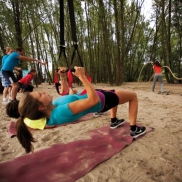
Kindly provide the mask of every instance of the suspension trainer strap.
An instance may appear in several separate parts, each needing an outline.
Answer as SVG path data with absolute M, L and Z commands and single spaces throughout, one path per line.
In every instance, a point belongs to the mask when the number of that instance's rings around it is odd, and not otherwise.
M 71 64 L 72 66 L 73 62 L 76 52 L 77 53 L 79 62 L 80 62 L 80 66 L 84 67 L 82 66 L 84 66 L 80 55 L 78 50 L 78 46 L 77 42 L 78 43 L 76 34 L 76 30 L 75 15 L 73 3 L 73 0 L 68 0 L 69 13 L 70 17 L 70 21 L 72 36 L 73 43 L 74 49 L 71 59 Z
M 75 14 L 74 11 L 73 0 L 68 0 L 69 13 L 70 17 L 70 21 L 72 36 L 73 44 L 74 48 L 73 53 L 71 59 L 71 64 L 72 66 L 73 62 L 76 52 L 77 53 L 79 62 L 82 67 L 84 66 L 80 55 L 78 49 L 77 39 L 76 32 Z M 61 57 L 62 52 L 66 61 L 67 66 L 69 69 L 69 67 L 66 56 L 65 49 L 64 31 L 64 0 L 60 0 L 60 49 L 59 60 Z M 65 93 L 60 94 L 59 89 L 60 84 L 59 84 L 58 80 L 59 80 L 58 74 L 54 73 L 55 79 L 55 86 L 57 91 L 59 95 L 64 95 L 69 93 L 69 90 Z M 68 82 L 69 88 L 72 88 L 73 79 L 72 72 L 70 69 L 68 72 Z M 87 78 L 91 83 L 91 78 L 88 73 L 86 73 Z M 81 95 L 86 93 L 85 90 L 81 93 Z
M 60 10 L 60 43 L 59 47 L 60 45 L 59 54 L 58 60 L 59 62 L 63 53 L 64 58 L 66 62 L 67 68 L 68 66 L 68 64 L 66 55 L 65 51 L 66 45 L 65 47 L 64 31 L 64 0 L 59 0 Z M 58 94 L 61 95 L 59 89 L 60 84 L 59 82 L 59 78 L 60 80 L 58 73 L 57 74 L 58 70 L 54 70 L 53 76 L 54 82 L 55 87 Z
M 68 63 L 65 51 L 66 46 L 65 46 L 64 31 L 64 0 L 60 0 L 59 3 L 60 1 L 60 46 L 59 61 L 61 58 L 63 52 L 63 55 L 66 62 L 67 67 L 69 66 Z

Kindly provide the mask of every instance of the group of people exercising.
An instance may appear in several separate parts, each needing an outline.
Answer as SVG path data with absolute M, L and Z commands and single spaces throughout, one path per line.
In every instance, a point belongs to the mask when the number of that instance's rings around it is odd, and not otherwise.
M 24 49 L 22 48 L 16 48 L 16 50 L 15 50 L 11 47 L 7 47 L 6 50 L 6 55 L 4 55 L 2 59 L 1 78 L 2 86 L 4 87 L 3 94 L 3 102 L 5 102 L 5 104 L 10 100 L 15 100 L 17 95 L 18 90 L 21 88 L 23 92 L 27 90 L 32 92 L 33 88 L 30 84 L 32 80 L 35 76 L 37 72 L 36 71 L 35 69 L 32 69 L 27 76 L 21 79 L 18 79 L 18 76 L 15 76 L 14 71 L 18 74 L 22 71 L 21 68 L 17 67 L 17 66 L 21 60 L 24 61 L 35 61 L 45 64 L 40 61 L 30 57 L 24 56 Z M 9 98 L 7 98 L 8 92 L 9 94 Z
M 68 124 L 73 122 L 77 120 L 85 115 L 89 113 L 103 113 L 109 110 L 110 112 L 110 128 L 114 129 L 124 124 L 125 120 L 123 119 L 119 119 L 116 117 L 118 105 L 123 104 L 129 102 L 129 111 L 130 133 L 130 137 L 136 138 L 142 135 L 146 132 L 146 127 L 141 127 L 136 124 L 138 109 L 138 101 L 136 93 L 132 91 L 120 90 L 111 90 L 95 89 L 89 81 L 86 76 L 86 72 L 85 68 L 76 66 L 74 68 L 74 72 L 71 73 L 81 81 L 83 85 L 85 90 L 84 94 L 80 94 L 75 92 L 75 91 L 66 95 L 60 96 L 57 99 L 53 100 L 52 96 L 44 92 L 25 92 L 21 94 L 20 100 L 16 100 L 16 94 L 18 89 L 16 77 L 15 79 L 13 72 L 14 67 L 18 64 L 19 60 L 36 61 L 42 63 L 40 60 L 36 60 L 32 58 L 23 56 L 24 50 L 19 48 L 14 52 L 9 53 L 2 67 L 2 74 L 5 79 L 12 87 L 11 102 L 8 103 L 6 107 L 6 111 L 9 117 L 17 118 L 16 127 L 17 133 L 17 137 L 20 143 L 23 147 L 25 149 L 26 153 L 33 152 L 33 147 L 32 142 L 36 142 L 31 132 L 32 129 L 40 129 L 40 130 L 56 126 L 62 124 Z M 57 71 L 60 76 L 61 84 L 61 92 L 65 92 L 65 91 L 70 89 L 68 85 L 66 67 L 60 67 Z

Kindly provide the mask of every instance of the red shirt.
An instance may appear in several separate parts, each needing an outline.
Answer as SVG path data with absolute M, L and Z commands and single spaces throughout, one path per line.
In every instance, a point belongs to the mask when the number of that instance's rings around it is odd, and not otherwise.
M 59 83 L 59 78 L 58 73 L 54 72 L 54 83 Z
M 30 73 L 31 74 L 27 74 L 26 76 L 19 80 L 19 82 L 25 85 L 26 86 L 28 86 L 33 79 L 35 77 Z
M 154 65 L 153 68 L 156 74 L 161 74 L 162 72 L 162 71 L 161 67 Z

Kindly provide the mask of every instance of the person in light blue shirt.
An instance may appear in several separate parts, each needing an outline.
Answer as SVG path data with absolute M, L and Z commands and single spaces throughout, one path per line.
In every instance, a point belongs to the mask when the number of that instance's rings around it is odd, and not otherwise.
M 20 54 L 17 52 L 12 52 L 6 59 L 6 60 L 3 65 L 2 68 L 2 70 L 7 71 L 13 71 L 16 65 L 17 66 L 18 65 L 20 61 L 18 57 Z
M 6 105 L 9 101 L 9 98 L 11 98 L 10 94 L 11 90 L 11 86 L 10 85 L 6 80 L 4 76 L 2 75 L 2 67 L 1 69 L 0 74 L 2 86 L 4 87 L 3 92 L 3 97 L 2 104 Z M 13 52 L 13 48 L 11 47 L 7 47 L 6 50 L 6 54 L 3 56 L 2 61 L 2 66 L 3 68 L 3 64 L 4 66 L 6 60 L 11 53 Z M 8 95 L 9 93 L 9 97 L 8 99 Z
M 25 56 L 22 55 L 24 55 L 24 51 L 23 48 L 17 48 L 15 52 L 13 52 L 7 57 L 5 62 L 2 67 L 2 74 L 5 79 L 7 83 L 7 84 L 11 85 L 12 89 L 11 90 L 11 100 L 15 100 L 18 91 L 19 85 L 18 86 L 18 81 L 13 72 L 14 68 L 18 65 L 21 60 L 24 61 L 36 61 L 40 63 L 44 64 L 46 63 L 43 63 L 39 60 L 37 60 L 33 58 Z

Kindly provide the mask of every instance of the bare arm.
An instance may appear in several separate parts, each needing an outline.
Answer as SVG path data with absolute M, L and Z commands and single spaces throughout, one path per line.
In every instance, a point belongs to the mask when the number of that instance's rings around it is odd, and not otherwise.
M 58 72 L 59 76 L 60 74 L 61 82 L 61 94 L 65 93 L 65 92 L 69 91 L 69 88 L 67 78 L 67 71 L 66 73 L 67 68 L 65 67 L 60 67 L 59 71 Z
M 81 67 L 75 67 L 75 71 L 74 75 L 78 77 L 83 84 L 87 92 L 88 98 L 87 98 L 70 103 L 69 106 L 70 110 L 75 114 L 77 114 L 86 110 L 94 106 L 100 102 L 100 100 L 95 90 L 88 80 L 85 75 L 85 69 Z
M 21 71 L 22 69 L 19 67 L 18 67 L 13 68 L 17 71 Z
M 56 126 L 57 125 L 48 126 L 50 125 L 45 125 L 44 129 L 46 129 L 55 128 Z
M 30 57 L 24 56 L 19 55 L 18 58 L 19 59 L 23 61 L 29 61 L 29 62 L 33 61 L 31 62 L 35 61 L 40 63 L 44 65 L 45 65 L 45 62 L 41 62 L 41 61 Z

